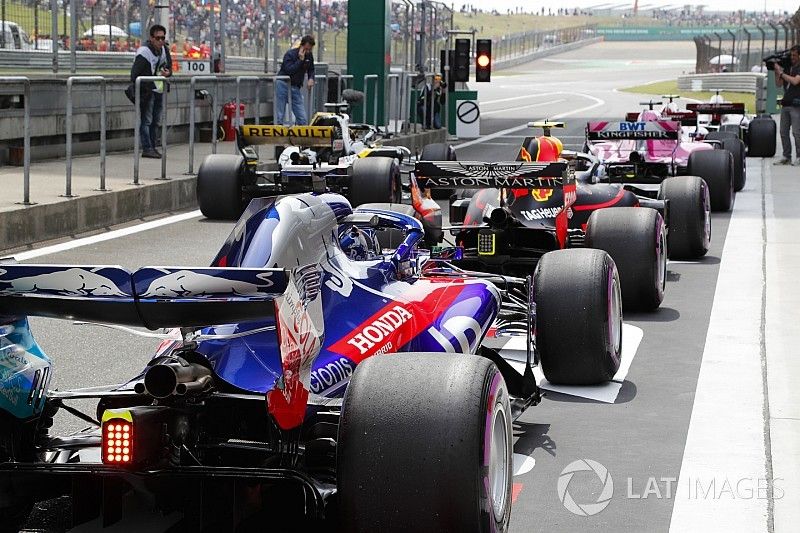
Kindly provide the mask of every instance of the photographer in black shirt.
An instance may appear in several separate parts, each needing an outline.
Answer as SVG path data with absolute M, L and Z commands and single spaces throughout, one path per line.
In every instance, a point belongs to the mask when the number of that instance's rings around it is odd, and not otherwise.
M 776 80 L 776 84 L 784 88 L 784 95 L 781 101 L 782 107 L 780 117 L 780 135 L 782 144 L 783 158 L 774 164 L 781 165 L 792 165 L 792 153 L 791 136 L 794 137 L 797 160 L 796 164 L 800 165 L 800 45 L 795 45 L 790 50 L 790 63 L 789 68 L 785 70 L 779 63 L 775 65 L 774 69 Z

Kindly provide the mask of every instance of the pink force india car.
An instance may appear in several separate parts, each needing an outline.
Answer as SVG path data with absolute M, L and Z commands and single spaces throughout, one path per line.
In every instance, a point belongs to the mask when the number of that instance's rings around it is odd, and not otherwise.
M 728 211 L 732 206 L 734 165 L 732 154 L 717 142 L 706 143 L 686 139 L 680 122 L 660 119 L 658 112 L 647 110 L 640 114 L 637 121 L 614 122 L 606 121 L 595 121 L 587 123 L 585 151 L 592 167 L 592 180 L 601 183 L 615 183 L 641 197 L 667 201 L 666 216 L 669 225 L 668 248 L 669 258 L 700 257 L 708 251 L 711 237 L 710 211 Z

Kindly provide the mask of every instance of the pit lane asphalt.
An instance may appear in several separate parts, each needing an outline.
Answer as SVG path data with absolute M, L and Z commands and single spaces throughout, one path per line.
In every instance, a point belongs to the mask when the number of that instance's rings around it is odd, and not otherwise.
M 627 498 L 629 477 L 633 494 L 643 494 L 648 478 L 677 478 L 680 468 L 729 216 L 714 214 L 712 222 L 713 244 L 706 258 L 695 263 L 670 263 L 666 296 L 661 308 L 653 314 L 626 314 L 626 322 L 642 329 L 645 334 L 616 402 L 609 404 L 550 392 L 540 406 L 528 410 L 514 427 L 516 453 L 534 458 L 535 467 L 516 478 L 512 532 L 596 530 L 609 531 L 667 531 L 674 502 L 669 497 Z M 669 78 L 691 68 L 695 50 L 691 43 L 604 43 L 525 65 L 513 75 L 495 73 L 492 84 L 474 85 L 480 92 L 483 112 L 482 133 L 490 138 L 458 148 L 459 159 L 494 161 L 514 158 L 527 121 L 545 118 L 564 118 L 568 128 L 557 132 L 567 148 L 580 148 L 586 119 L 619 119 L 646 97 L 615 92 L 616 88 Z M 55 362 L 54 386 L 63 388 L 113 383 L 131 377 L 141 369 L 157 343 L 120 332 L 35 318 L 31 323 L 38 341 Z M 144 265 L 208 265 L 233 225 L 199 218 L 38 258 L 31 262 L 74 264 L 119 264 L 132 268 Z M 577 516 L 566 509 L 559 498 L 558 481 L 563 468 L 579 459 L 591 459 L 605 466 L 615 482 L 614 495 L 606 509 L 593 516 Z M 595 502 L 603 486 L 592 472 L 576 472 L 567 490 L 578 503 Z M 62 417 L 55 424 L 58 431 L 76 430 L 84 425 Z

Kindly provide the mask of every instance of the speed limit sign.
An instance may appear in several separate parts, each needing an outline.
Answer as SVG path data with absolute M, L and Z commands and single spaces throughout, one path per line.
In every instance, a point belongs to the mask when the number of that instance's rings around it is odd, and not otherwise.
M 198 60 L 182 59 L 180 62 L 180 72 L 190 75 L 195 75 L 208 74 L 210 71 L 210 65 L 208 60 Z

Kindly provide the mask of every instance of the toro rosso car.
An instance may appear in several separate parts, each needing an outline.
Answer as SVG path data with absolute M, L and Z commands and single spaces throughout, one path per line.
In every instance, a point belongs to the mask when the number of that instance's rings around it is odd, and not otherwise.
M 337 108 L 338 112 L 316 113 L 309 126 L 255 125 L 241 125 L 237 131 L 237 143 L 240 155 L 212 154 L 206 157 L 198 172 L 197 185 L 197 198 L 200 209 L 207 218 L 237 220 L 252 198 L 306 192 L 332 192 L 346 195 L 354 206 L 372 202 L 400 202 L 402 193 L 401 166 L 411 156 L 408 148 L 383 146 L 379 144 L 380 135 L 377 129 L 369 125 L 350 123 L 348 115 L 340 111 L 345 104 L 325 104 Z M 278 171 L 259 170 L 259 157 L 255 149 L 256 145 L 288 145 L 277 157 Z
M 609 255 L 598 250 L 564 250 L 545 255 L 529 279 L 470 273 L 416 248 L 424 234 L 419 220 L 401 213 L 376 208 L 353 211 L 345 198 L 334 194 L 254 199 L 208 268 L 147 267 L 131 272 L 120 267 L 0 264 L 0 511 L 4 530 L 20 526 L 33 502 L 70 494 L 72 525 L 135 527 L 129 523 L 150 515 L 147 530 L 192 531 L 304 531 L 321 525 L 345 531 L 507 531 L 511 513 L 512 421 L 541 397 L 531 366 L 539 364 L 549 382 L 589 385 L 609 380 L 619 367 L 622 329 L 618 273 Z M 53 367 L 32 336 L 28 315 L 105 323 L 132 332 L 131 326 L 172 329 L 140 373 L 120 383 L 75 390 L 50 390 Z M 499 335 L 523 335 L 528 350 L 519 369 L 482 344 L 490 327 Z M 57 413 L 70 413 L 89 423 L 88 429 L 65 437 L 50 434 Z M 376 244 L 378 232 L 400 230 L 406 237 L 396 249 L 383 250 Z M 73 402 L 96 400 L 95 412 L 82 412 Z
M 589 247 L 603 250 L 611 255 L 620 273 L 623 301 L 626 309 L 656 309 L 663 299 L 666 279 L 667 231 L 664 218 L 665 201 L 640 197 L 618 184 L 601 184 L 592 182 L 593 167 L 583 167 L 590 161 L 562 152 L 561 141 L 549 134 L 550 128 L 563 126 L 560 122 L 531 124 L 545 128 L 546 136 L 525 138 L 516 161 L 497 163 L 432 161 L 417 162 L 415 172 L 420 187 L 450 187 L 463 190 L 480 189 L 472 195 L 464 193 L 452 200 L 450 219 L 455 225 L 449 228 L 463 253 L 455 263 L 464 268 L 523 277 L 532 272 L 542 257 L 552 250 Z

